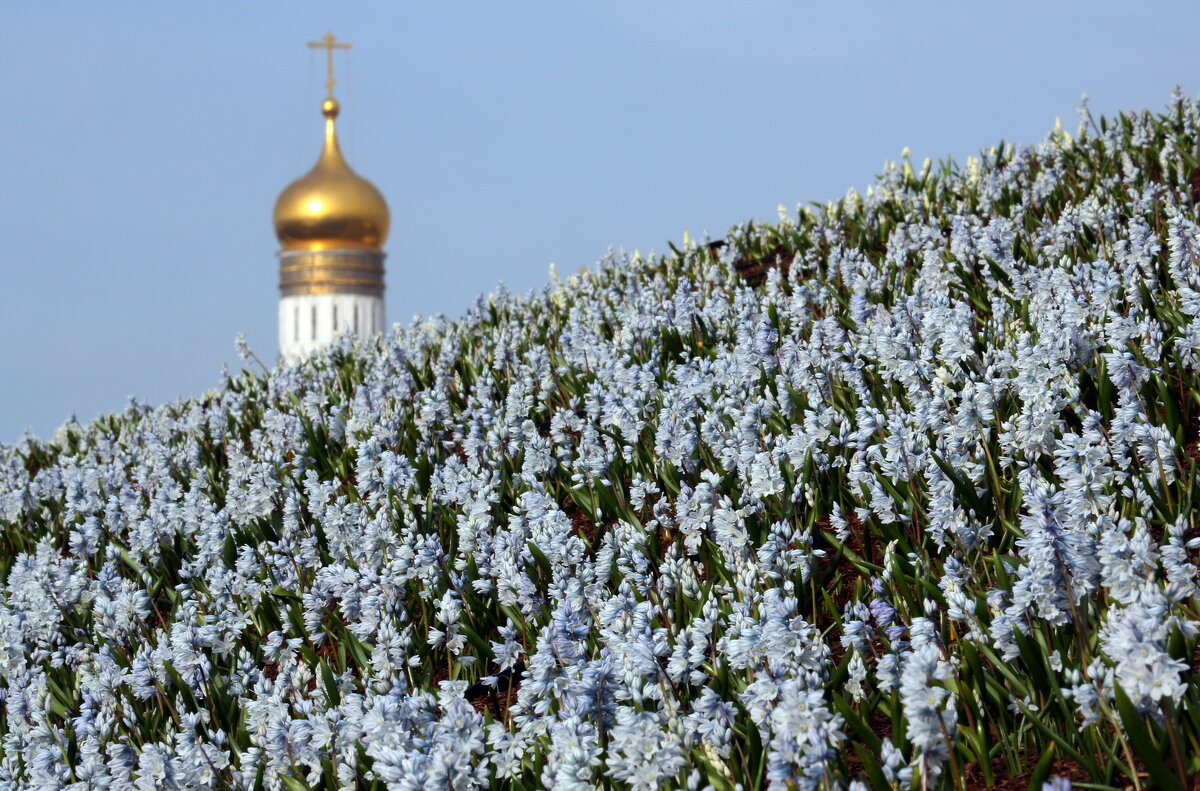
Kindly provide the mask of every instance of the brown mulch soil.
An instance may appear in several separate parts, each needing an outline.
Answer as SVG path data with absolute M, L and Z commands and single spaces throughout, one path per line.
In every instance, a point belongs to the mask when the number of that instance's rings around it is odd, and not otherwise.
M 1153 183 L 1160 184 L 1164 181 L 1161 167 L 1156 158 L 1150 158 L 1147 164 L 1146 170 L 1147 176 L 1147 180 Z
M 1187 428 L 1184 432 L 1183 441 L 1183 455 L 1185 455 L 1191 460 L 1195 462 L 1200 462 L 1200 417 L 1188 421 Z
M 428 689 L 433 690 L 437 690 L 441 682 L 449 680 L 450 676 L 449 671 L 445 663 L 439 663 L 431 677 L 428 685 Z
M 315 653 L 318 658 L 322 658 L 332 663 L 337 658 L 337 652 L 334 646 L 334 641 L 327 636 L 315 650 Z
M 572 532 L 586 541 L 589 546 L 593 545 L 599 533 L 599 529 L 585 513 L 568 497 L 566 501 L 561 508 L 571 521 L 572 525 Z
M 524 662 L 517 662 L 514 668 L 491 673 L 498 678 L 496 686 L 489 686 L 479 682 L 468 688 L 464 695 L 474 708 L 482 713 L 490 712 L 497 721 L 503 720 L 509 708 L 517 699 L 517 695 L 525 669 Z
M 1184 424 L 1183 449 L 1186 456 L 1194 462 L 1200 462 L 1200 414 L 1188 414 Z M 1186 406 L 1190 408 L 1192 401 L 1186 401 Z M 1195 172 L 1200 174 L 1200 168 Z
M 505 721 L 509 708 L 517 701 L 518 692 L 520 688 L 519 684 L 506 684 L 502 682 L 496 688 L 467 699 L 473 707 L 482 714 L 491 713 L 495 721 Z
M 490 686 L 477 682 L 468 687 L 462 695 L 478 712 L 485 714 L 490 712 L 497 721 L 503 720 L 510 706 L 515 704 L 525 670 L 525 662 L 518 661 L 512 669 L 499 670 L 493 664 L 489 675 L 497 676 L 497 685 Z M 449 674 L 444 664 L 435 671 L 428 686 L 431 691 L 436 691 L 442 681 L 448 680 Z
M 761 256 L 755 257 L 742 257 L 733 262 L 734 270 L 753 287 L 765 283 L 768 274 L 771 269 L 779 269 L 785 279 L 788 275 L 796 254 L 781 247 L 777 247 Z M 728 244 L 723 240 L 715 240 L 707 245 L 708 251 L 714 256 Z
M 1022 766 L 1027 767 L 1021 773 L 1012 776 L 1008 775 L 1002 759 L 998 757 L 992 761 L 992 771 L 995 782 L 990 786 L 985 783 L 983 773 L 979 766 L 973 763 L 967 766 L 964 774 L 965 788 L 969 791 L 988 789 L 992 791 L 1024 791 L 1028 790 L 1039 756 L 1031 750 L 1025 754 Z M 1073 783 L 1092 782 L 1092 778 L 1083 767 L 1070 758 L 1058 758 L 1052 764 L 1049 777 L 1060 776 L 1065 777 Z
M 1023 755 L 1020 764 L 1023 770 L 1015 775 L 1008 775 L 1004 759 L 999 756 L 992 760 L 992 769 L 993 784 L 987 785 L 983 771 L 978 764 L 973 762 L 963 767 L 963 788 L 967 791 L 1027 791 L 1039 757 L 1035 750 L 1030 749 Z M 1081 765 L 1069 758 L 1059 758 L 1053 762 L 1049 776 L 1063 776 L 1073 783 L 1092 782 L 1092 778 Z M 890 737 L 890 722 L 884 714 L 877 709 L 872 728 L 878 735 Z M 846 755 L 846 763 L 852 777 L 856 776 L 865 779 L 862 763 L 854 752 Z M 881 728 L 881 724 L 887 724 L 886 734 Z
M 167 628 L 174 607 L 167 589 L 163 586 L 151 600 L 151 612 L 146 620 L 146 628 L 151 632 Z
M 740 258 L 734 262 L 733 266 L 742 278 L 753 286 L 761 285 L 766 281 L 769 271 L 776 268 L 780 270 L 783 277 L 787 278 L 796 254 L 779 247 L 762 256 L 753 258 Z
M 856 581 L 862 576 L 857 567 L 844 554 L 833 568 L 834 559 L 838 557 L 837 551 L 825 537 L 824 532 L 832 530 L 829 518 L 821 518 L 816 523 L 813 532 L 813 548 L 823 550 L 826 554 L 819 559 L 816 572 L 821 583 L 826 585 L 832 582 L 836 575 L 838 579 L 837 587 L 829 591 L 840 611 L 849 602 L 853 594 Z M 843 516 L 849 524 L 850 535 L 845 543 L 846 547 L 868 562 L 873 562 L 873 551 L 870 542 L 865 541 L 865 534 L 862 523 L 854 514 L 847 514 Z

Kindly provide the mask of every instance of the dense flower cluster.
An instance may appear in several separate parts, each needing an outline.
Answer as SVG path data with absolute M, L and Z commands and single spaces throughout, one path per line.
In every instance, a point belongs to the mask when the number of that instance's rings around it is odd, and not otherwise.
M 53 439 L 0 447 L 0 788 L 263 789 L 684 788 L 691 790 L 958 787 L 1020 776 L 1059 790 L 1085 775 L 1099 785 L 1175 787 L 1200 767 L 1200 694 L 1190 672 L 1198 641 L 1196 422 L 1200 409 L 1200 103 L 1177 94 L 1166 111 L 1084 121 L 1075 137 L 1058 128 L 1036 147 L 998 146 L 964 166 L 891 164 L 867 193 L 732 231 L 725 243 L 686 244 L 666 257 L 618 256 L 527 296 L 493 293 L 456 321 L 429 318 L 368 342 L 348 337 L 302 365 L 231 376 L 204 397 L 64 426 Z

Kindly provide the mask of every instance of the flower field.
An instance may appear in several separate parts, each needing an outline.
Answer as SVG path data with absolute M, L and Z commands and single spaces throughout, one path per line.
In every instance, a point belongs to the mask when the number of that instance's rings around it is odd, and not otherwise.
M 1198 427 L 1200 412 L 1200 103 L 1177 93 L 1164 111 L 1082 119 L 1077 135 L 1057 129 L 1036 147 L 998 146 L 965 163 L 890 163 L 868 192 L 732 230 L 723 242 L 685 243 L 664 256 L 617 256 L 529 295 L 491 294 L 454 321 L 433 318 L 362 343 L 348 337 L 303 365 L 231 375 L 202 398 L 127 411 L 0 448 L 0 787 L 48 789 L 685 789 L 1188 788 L 1200 770 Z

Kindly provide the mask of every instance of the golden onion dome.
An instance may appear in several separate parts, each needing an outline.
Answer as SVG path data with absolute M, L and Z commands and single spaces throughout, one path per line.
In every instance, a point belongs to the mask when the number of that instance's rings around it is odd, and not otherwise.
M 325 118 L 325 142 L 321 155 L 312 170 L 291 184 L 279 195 L 274 210 L 274 223 L 277 236 L 284 250 L 319 250 L 357 248 L 381 249 L 388 233 L 391 216 L 383 196 L 371 183 L 354 173 L 342 156 L 336 137 L 335 122 L 339 108 L 338 102 L 330 97 L 323 102 L 322 111 Z

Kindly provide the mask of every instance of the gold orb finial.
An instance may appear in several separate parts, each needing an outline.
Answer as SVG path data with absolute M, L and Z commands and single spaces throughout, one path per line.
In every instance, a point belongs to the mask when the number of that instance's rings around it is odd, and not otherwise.
M 339 113 L 340 107 L 339 103 L 334 98 L 327 98 L 322 103 L 322 113 L 326 119 L 335 119 Z

